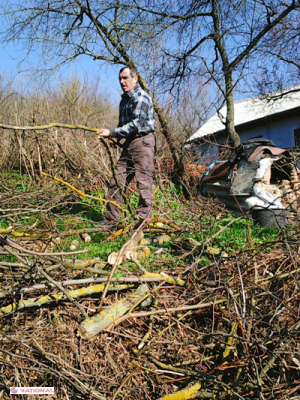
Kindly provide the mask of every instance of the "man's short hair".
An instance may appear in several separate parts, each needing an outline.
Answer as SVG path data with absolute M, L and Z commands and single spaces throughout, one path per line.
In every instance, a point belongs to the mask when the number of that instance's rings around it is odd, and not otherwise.
M 137 76 L 137 70 L 134 68 L 129 66 L 125 66 L 121 68 L 119 72 L 119 74 L 124 71 L 124 70 L 128 68 L 130 70 L 130 74 L 132 78 L 136 76 Z

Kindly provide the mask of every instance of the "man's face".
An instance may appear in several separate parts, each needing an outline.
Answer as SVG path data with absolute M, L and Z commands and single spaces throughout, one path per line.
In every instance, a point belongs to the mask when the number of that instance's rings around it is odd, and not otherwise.
M 120 73 L 119 78 L 120 84 L 122 88 L 123 92 L 130 92 L 136 85 L 138 81 L 138 77 L 137 76 L 133 77 L 131 76 L 129 68 L 126 68 Z

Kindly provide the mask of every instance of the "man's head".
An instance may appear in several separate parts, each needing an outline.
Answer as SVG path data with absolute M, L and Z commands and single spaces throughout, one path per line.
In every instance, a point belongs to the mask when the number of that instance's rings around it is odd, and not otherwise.
M 123 92 L 130 92 L 136 85 L 138 81 L 137 71 L 134 68 L 130 67 L 124 67 L 120 70 L 119 77 L 120 85 L 121 85 Z

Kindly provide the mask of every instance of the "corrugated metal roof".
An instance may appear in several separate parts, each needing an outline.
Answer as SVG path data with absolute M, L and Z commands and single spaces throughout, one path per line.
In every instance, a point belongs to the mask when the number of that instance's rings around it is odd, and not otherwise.
M 300 107 L 300 84 L 277 92 L 272 93 L 267 96 L 256 97 L 235 102 L 235 126 L 237 126 L 286 111 L 295 108 Z M 191 136 L 187 142 L 190 142 L 203 137 L 217 133 L 225 129 L 225 123 L 227 107 L 225 106 L 211 118 Z

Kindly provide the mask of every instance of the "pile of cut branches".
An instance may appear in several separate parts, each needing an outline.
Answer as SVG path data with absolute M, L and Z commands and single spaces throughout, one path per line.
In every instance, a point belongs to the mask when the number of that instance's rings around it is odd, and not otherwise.
M 235 252 L 215 251 L 208 239 L 196 240 L 189 236 L 199 228 L 196 223 L 188 228 L 185 224 L 156 218 L 123 233 L 127 238 L 118 244 L 113 260 L 95 258 L 78 259 L 84 250 L 59 251 L 47 242 L 44 247 L 30 247 L 23 235 L 18 241 L 11 229 L 3 230 L 0 237 L 1 252 L 0 327 L 0 398 L 9 398 L 9 387 L 55 387 L 55 398 L 90 399 L 212 399 L 296 399 L 300 390 L 299 285 L 300 272 L 298 231 L 294 230 L 292 239 L 285 235 L 278 235 L 278 240 L 258 245 L 246 245 Z M 212 225 L 208 237 L 217 238 Z M 226 216 L 222 211 L 215 218 L 220 220 Z M 115 234 L 110 241 L 119 239 Z

